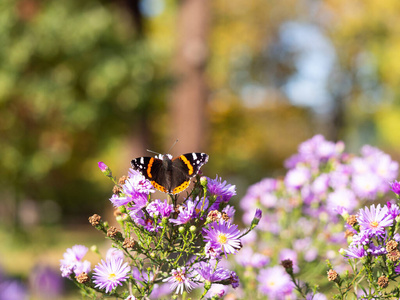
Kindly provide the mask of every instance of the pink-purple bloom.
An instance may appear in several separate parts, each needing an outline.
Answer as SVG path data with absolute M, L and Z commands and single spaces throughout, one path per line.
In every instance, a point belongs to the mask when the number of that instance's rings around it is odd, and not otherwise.
M 194 282 L 193 281 L 192 276 L 191 274 L 187 272 L 185 267 L 180 267 L 182 268 L 173 269 L 171 272 L 171 276 L 162 281 L 171 283 L 170 288 L 172 290 L 176 290 L 176 294 L 180 293 L 181 295 L 185 289 L 188 293 L 189 292 L 196 286 Z
M 390 183 L 391 190 L 395 193 L 395 194 L 400 195 L 400 182 L 399 182 L 396 180 L 394 180 L 394 181 Z
M 393 224 L 393 220 L 392 215 L 388 214 L 388 210 L 387 206 L 381 207 L 379 203 L 377 206 L 371 204 L 370 208 L 366 207 L 364 209 L 360 209 L 357 216 L 357 220 L 360 226 L 360 230 L 365 232 L 372 236 L 385 235 L 385 228 L 390 226 Z
M 97 287 L 101 289 L 105 289 L 105 293 L 109 293 L 119 285 L 122 286 L 122 283 L 128 279 L 128 274 L 130 270 L 130 266 L 120 258 L 111 257 L 111 259 L 104 261 L 103 259 L 94 269 L 93 282 L 95 283 L 95 287 Z
M 74 272 L 76 276 L 84 272 L 89 273 L 90 269 L 90 262 L 86 260 L 84 262 L 82 259 L 87 254 L 88 248 L 82 245 L 75 245 L 71 248 L 68 248 L 64 254 L 62 260 L 60 260 L 60 269 L 62 273 L 62 277 L 69 277 Z
M 230 223 L 220 220 L 219 224 L 216 222 L 210 223 L 206 229 L 203 229 L 204 237 L 206 242 L 210 242 L 215 245 L 220 247 L 221 251 L 225 252 L 225 257 L 228 254 L 233 254 L 237 252 L 241 247 L 241 242 L 239 237 L 241 232 L 237 229 L 238 225 L 231 225 Z
M 157 216 L 159 218 L 169 217 L 173 210 L 173 206 L 172 204 L 168 204 L 167 200 L 162 201 L 158 199 L 156 199 L 147 206 L 146 209 L 150 216 L 154 218 Z
M 259 274 L 257 278 L 259 283 L 259 288 L 260 292 L 267 296 L 271 299 L 285 299 L 285 297 L 289 297 L 291 295 L 294 288 L 294 285 L 290 277 L 286 272 L 282 266 L 276 266 L 269 268 L 260 270 Z
M 194 218 L 196 214 L 195 207 L 195 203 L 191 200 L 189 200 L 183 205 L 179 207 L 179 213 L 177 218 L 175 219 L 170 219 L 169 221 L 177 225 L 185 224 L 187 223 Z
M 222 179 L 217 176 L 216 177 L 215 179 L 208 178 L 207 185 L 208 192 L 212 195 L 216 195 L 217 197 L 217 202 L 228 202 L 232 196 L 236 195 L 236 186 L 234 185 L 229 184 L 225 181 L 222 182 Z
M 367 253 L 363 245 L 353 245 L 355 246 L 351 246 L 346 250 L 345 248 L 345 257 L 349 259 L 352 258 L 356 258 L 358 259 L 367 256 Z
M 197 265 L 195 270 L 199 276 L 200 281 L 204 281 L 213 282 L 222 281 L 230 278 L 230 271 L 220 267 L 216 267 L 208 263 L 202 262 Z

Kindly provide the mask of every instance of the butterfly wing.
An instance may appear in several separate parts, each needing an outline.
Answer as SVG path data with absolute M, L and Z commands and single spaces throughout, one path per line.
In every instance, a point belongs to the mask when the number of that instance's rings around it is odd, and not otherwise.
M 166 193 L 170 192 L 165 188 L 171 186 L 167 179 L 167 173 L 162 160 L 152 157 L 140 157 L 131 161 L 132 168 L 137 171 L 141 173 L 144 177 L 150 181 L 154 188 L 162 192 Z
M 172 194 L 176 194 L 181 192 L 189 186 L 191 178 L 195 176 L 199 171 L 202 165 L 208 162 L 209 155 L 202 153 L 187 153 L 173 159 L 172 162 L 172 167 L 171 186 Z

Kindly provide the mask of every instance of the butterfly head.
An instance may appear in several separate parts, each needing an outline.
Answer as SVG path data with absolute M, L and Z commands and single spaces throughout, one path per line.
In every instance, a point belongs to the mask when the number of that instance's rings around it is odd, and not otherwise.
M 173 156 L 171 154 L 167 154 L 161 155 L 161 154 L 155 157 L 161 160 L 166 161 L 172 160 Z

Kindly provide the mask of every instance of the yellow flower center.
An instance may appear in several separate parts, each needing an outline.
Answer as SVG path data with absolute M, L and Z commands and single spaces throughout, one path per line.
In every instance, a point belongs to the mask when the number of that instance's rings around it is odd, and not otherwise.
M 179 282 L 182 282 L 183 280 L 182 276 L 180 274 L 175 276 L 175 280 Z
M 370 221 L 370 226 L 374 228 L 378 227 L 379 223 L 376 221 L 372 221 L 371 223 Z
M 217 239 L 220 244 L 226 244 L 227 240 L 227 239 L 226 235 L 225 235 L 221 233 L 218 235 L 218 239 Z
M 113 281 L 115 281 L 116 277 L 115 273 L 110 273 L 108 276 L 108 280 Z

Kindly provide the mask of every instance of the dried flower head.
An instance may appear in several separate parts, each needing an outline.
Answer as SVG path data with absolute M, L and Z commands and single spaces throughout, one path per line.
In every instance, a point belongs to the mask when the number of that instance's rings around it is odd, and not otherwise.
M 400 251 L 396 249 L 396 250 L 389 252 L 388 251 L 387 258 L 394 262 L 399 260 L 400 258 Z
M 125 238 L 125 239 L 123 243 L 123 247 L 128 249 L 129 248 L 134 248 L 135 244 L 135 240 L 132 238 Z
M 377 282 L 380 287 L 382 288 L 386 288 L 388 286 L 389 280 L 386 276 L 383 275 L 378 278 L 378 282 Z
M 338 273 L 335 270 L 331 269 L 327 272 L 328 276 L 328 280 L 331 281 L 336 281 L 339 277 Z
M 350 215 L 347 219 L 346 221 L 348 225 L 349 224 L 351 226 L 353 226 L 357 224 L 357 219 L 356 215 Z
M 86 283 L 90 281 L 90 277 L 88 276 L 86 272 L 83 272 L 77 276 L 74 277 L 76 278 L 77 282 L 82 283 Z
M 113 187 L 112 193 L 113 191 L 113 194 L 118 195 L 122 192 L 122 190 L 120 186 L 116 185 Z
M 293 267 L 293 261 L 290 259 L 286 259 L 281 261 L 282 266 L 286 269 L 292 269 Z
M 397 249 L 398 243 L 398 242 L 394 240 L 389 240 L 391 241 L 387 242 L 386 247 L 386 249 L 388 253 L 393 251 Z
M 112 226 L 107 230 L 107 236 L 110 237 L 115 237 L 117 235 L 118 231 L 116 227 Z
M 128 176 L 124 175 L 120 177 L 118 181 L 119 184 L 122 185 L 123 185 L 128 178 Z
M 208 213 L 207 218 L 208 219 L 212 222 L 218 221 L 221 217 L 221 213 L 217 210 L 213 210 Z
M 96 226 L 100 224 L 101 218 L 101 216 L 97 214 L 92 215 L 89 219 L 88 219 L 90 223 L 92 226 Z
M 349 237 L 354 236 L 354 232 L 350 230 L 346 230 L 345 233 L 345 238 Z

